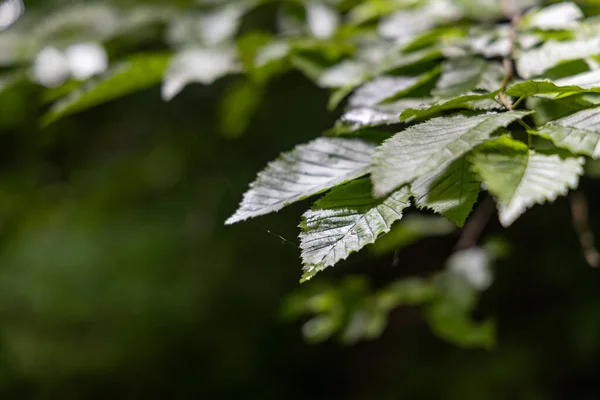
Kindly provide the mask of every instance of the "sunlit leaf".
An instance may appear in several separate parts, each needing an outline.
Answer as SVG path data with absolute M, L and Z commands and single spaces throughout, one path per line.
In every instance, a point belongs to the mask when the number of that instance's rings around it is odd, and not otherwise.
M 372 188 L 369 179 L 361 179 L 335 189 L 314 204 L 311 210 L 307 211 L 303 216 L 302 229 L 300 236 L 304 271 L 303 280 L 308 280 L 317 273 L 341 260 L 346 259 L 350 254 L 359 250 L 366 245 L 374 242 L 381 235 L 389 231 L 395 221 L 401 219 L 403 210 L 409 206 L 410 193 L 408 188 L 401 189 L 382 200 L 372 199 Z
M 374 145 L 358 139 L 332 138 L 319 138 L 307 144 L 298 146 L 292 151 L 284 153 L 276 160 L 272 162 L 261 172 L 245 194 L 243 200 L 235 214 L 227 220 L 225 224 L 232 224 L 250 218 L 277 211 L 290 204 L 319 193 L 345 182 L 359 177 L 368 173 L 371 156 L 374 150 Z
M 575 154 L 581 154 L 589 156 L 596 159 L 600 156 L 600 107 L 592 107 L 549 122 L 533 131 L 535 133 L 552 140 L 557 146 L 568 149 Z
M 226 48 L 217 48 L 213 49 L 201 48 L 190 48 L 177 53 L 170 62 L 168 68 L 165 73 L 164 80 L 162 87 L 162 96 L 165 101 L 173 99 L 188 84 L 195 82 L 207 85 L 212 83 L 219 78 L 228 74 L 240 71 L 240 67 L 237 61 L 237 55 L 234 50 Z
M 549 201 L 554 201 L 558 196 L 566 195 L 569 189 L 577 188 L 579 178 L 583 173 L 583 158 L 562 158 L 557 154 L 546 154 L 530 149 L 523 143 L 504 137 L 479 148 L 471 159 L 475 170 L 482 179 L 487 190 L 494 195 L 498 202 L 500 221 L 505 227 L 510 225 L 531 206 Z
M 374 106 L 380 103 L 400 98 L 416 88 L 426 83 L 436 77 L 439 73 L 439 69 L 432 69 L 434 70 L 415 76 L 380 76 L 366 83 L 357 89 L 348 100 L 348 107 L 367 107 Z
M 576 21 L 584 16 L 580 8 L 575 4 L 571 2 L 563 2 L 548 6 L 525 17 L 522 23 L 523 27 L 529 28 L 546 29 L 569 29 L 576 26 Z
M 526 110 L 502 113 L 464 114 L 457 114 L 447 117 L 434 118 L 423 123 L 412 126 L 398 133 L 383 143 L 377 150 L 373 157 L 372 177 L 374 184 L 374 192 L 376 196 L 382 196 L 401 186 L 435 170 L 440 166 L 458 159 L 476 146 L 489 139 L 495 131 L 529 114 Z
M 352 108 L 344 113 L 336 123 L 331 132 L 339 134 L 354 132 L 363 129 L 386 125 L 391 125 L 400 123 L 400 116 L 402 112 L 408 109 L 420 106 L 429 99 L 411 99 L 405 98 L 390 103 L 386 103 L 375 105 L 368 107 L 360 107 Z
M 468 57 L 449 60 L 442 64 L 442 73 L 437 83 L 436 87 L 432 92 L 433 95 L 441 98 L 447 99 L 466 94 L 475 90 L 483 90 L 487 92 L 493 92 L 500 88 L 503 77 L 505 73 L 503 68 L 500 64 L 493 62 L 488 62 L 479 58 L 472 58 Z
M 312 1 L 306 6 L 307 18 L 309 29 L 313 36 L 322 39 L 327 39 L 333 36 L 339 26 L 340 18 L 336 10 L 329 6 L 321 2 Z
M 475 110 L 491 110 L 500 109 L 501 106 L 495 99 L 499 91 L 482 94 L 471 94 L 455 97 L 449 100 L 429 101 L 423 101 L 419 107 L 405 109 L 401 114 L 400 121 L 407 121 L 420 120 L 434 116 L 448 110 L 456 110 L 460 109 Z
M 470 213 L 477 199 L 479 192 L 480 183 L 476 176 L 470 169 L 470 165 L 467 161 L 465 156 L 447 165 L 442 165 L 437 169 L 416 179 L 411 185 L 411 192 L 414 194 L 416 206 L 429 208 L 455 222 L 458 226 L 462 226 Z
M 540 75 L 549 69 L 556 66 L 565 61 L 574 60 L 594 56 L 600 53 L 600 38 L 586 39 L 560 42 L 551 40 L 546 42 L 540 47 L 525 51 L 518 56 L 516 64 L 517 70 L 520 76 L 526 79 Z

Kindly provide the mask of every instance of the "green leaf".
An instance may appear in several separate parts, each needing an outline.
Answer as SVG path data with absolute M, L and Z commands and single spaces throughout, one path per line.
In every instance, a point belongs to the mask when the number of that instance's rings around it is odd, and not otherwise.
M 343 114 L 337 122 L 331 132 L 334 134 L 343 134 L 355 132 L 364 129 L 380 126 L 391 125 L 400 123 L 400 116 L 402 112 L 410 108 L 423 104 L 428 99 L 401 99 L 391 103 L 386 103 L 368 107 L 360 107 L 351 109 Z
M 402 97 L 411 91 L 429 81 L 439 74 L 439 68 L 433 70 L 417 76 L 382 76 L 366 83 L 356 90 L 353 95 L 349 98 L 348 104 L 350 108 L 359 107 L 370 107 L 387 101 L 391 101 Z
M 510 225 L 532 205 L 554 200 L 560 195 L 566 195 L 570 188 L 576 188 L 580 177 L 583 173 L 583 158 L 562 158 L 555 154 L 546 154 L 530 149 L 523 143 L 504 136 L 496 141 L 487 143 L 477 150 L 471 158 L 475 170 L 482 179 L 488 191 L 494 195 L 498 202 L 500 221 L 505 228 Z
M 169 101 L 179 94 L 184 87 L 191 83 L 196 82 L 207 85 L 228 74 L 240 71 L 241 67 L 238 63 L 236 50 L 227 48 L 190 48 L 181 51 L 173 57 L 165 74 L 162 89 L 162 96 L 165 101 Z
M 398 133 L 386 141 L 378 148 L 373 157 L 372 176 L 375 196 L 380 197 L 389 193 L 395 189 L 435 170 L 440 166 L 458 159 L 476 146 L 489 139 L 496 130 L 528 115 L 529 111 L 512 111 L 514 112 L 475 114 L 456 114 L 451 116 L 432 119 L 420 124 L 412 126 Z
M 369 253 L 378 256 L 393 252 L 400 249 L 408 246 L 419 240 L 429 237 L 444 236 L 456 231 L 456 225 L 447 219 L 437 215 L 427 215 L 418 213 L 414 213 L 406 216 L 399 222 L 394 225 L 389 233 L 379 239 L 369 247 Z
M 600 38 L 586 39 L 560 42 L 552 40 L 545 42 L 541 47 L 532 49 L 519 54 L 516 64 L 518 74 L 523 78 L 528 79 L 534 76 L 540 75 L 547 70 L 560 64 L 566 61 L 579 59 L 594 56 L 600 53 Z
M 259 108 L 264 95 L 265 86 L 257 84 L 250 80 L 244 80 L 233 83 L 227 87 L 219 104 L 218 114 L 219 120 L 219 126 L 223 135 L 229 138 L 236 138 L 242 136 L 245 132 Z
M 310 279 L 317 273 L 341 260 L 345 259 L 352 253 L 375 241 L 380 235 L 388 232 L 394 222 L 402 218 L 402 211 L 409 206 L 410 193 L 407 187 L 401 189 L 392 194 L 384 200 L 377 200 L 372 198 L 372 188 L 369 179 L 361 179 L 335 189 L 314 204 L 313 208 L 304 214 L 300 237 L 304 270 L 303 281 Z
M 306 5 L 307 22 L 310 31 L 313 36 L 322 39 L 327 39 L 332 37 L 338 28 L 340 21 L 340 16 L 335 9 L 321 2 L 312 1 Z
M 421 3 L 421 6 L 411 9 L 400 10 L 384 17 L 380 22 L 378 28 L 378 32 L 383 38 L 400 42 L 405 41 L 420 33 L 428 31 L 439 25 L 460 19 L 462 15 L 461 11 L 454 2 L 446 0 L 430 0 Z
M 470 53 L 482 55 L 487 58 L 504 57 L 508 55 L 511 51 L 510 26 L 504 25 L 488 26 L 490 25 L 474 25 L 469 31 L 469 35 L 463 40 L 464 46 L 468 49 Z
M 129 94 L 157 85 L 161 80 L 170 58 L 170 54 L 138 54 L 112 68 L 100 77 L 91 80 L 64 98 L 56 102 L 42 118 L 42 124 L 47 125 L 65 116 L 76 113 Z
M 465 94 L 474 90 L 484 90 L 488 92 L 492 92 L 500 88 L 502 80 L 504 76 L 504 69 L 499 63 L 493 62 L 489 62 L 481 58 L 469 57 L 450 59 L 443 63 L 441 76 L 435 88 L 432 92 L 434 96 L 446 99 L 453 98 Z
M 240 206 L 234 215 L 227 220 L 225 224 L 232 224 L 250 218 L 277 211 L 292 203 L 322 192 L 347 181 L 357 178 L 368 173 L 371 158 L 375 145 L 358 139 L 336 138 L 328 138 L 322 137 L 303 145 L 297 146 L 294 150 L 281 154 L 279 158 L 271 163 L 261 172 L 245 194 Z
M 412 66 L 436 60 L 443 57 L 442 51 L 437 47 L 431 47 L 421 50 L 408 53 L 403 53 L 401 48 L 395 48 L 389 51 L 383 58 L 374 72 L 377 75 L 384 74 L 392 71 L 399 70 Z
M 320 87 L 329 88 L 337 88 L 356 85 L 359 84 L 366 79 L 367 75 L 363 65 L 357 62 L 346 60 L 323 71 L 319 77 L 317 82 Z
M 411 191 L 415 198 L 416 206 L 429 208 L 456 223 L 459 227 L 463 226 L 477 199 L 479 193 L 480 183 L 476 175 L 470 169 L 470 165 L 464 156 L 449 165 L 442 165 L 437 169 L 416 179 L 411 185 Z
M 583 110 L 567 116 L 551 121 L 531 132 L 542 136 L 550 140 L 558 146 L 567 149 L 576 154 L 583 154 L 596 159 L 600 156 L 600 107 L 595 107 Z
M 490 110 L 502 108 L 500 104 L 494 100 L 500 91 L 482 94 L 472 94 L 461 96 L 448 100 L 441 100 L 436 102 L 428 101 L 422 102 L 422 106 L 418 108 L 409 108 L 403 111 L 400 116 L 400 121 L 407 122 L 417 120 L 422 120 L 441 113 L 448 110 L 464 109 L 473 110 Z
M 600 92 L 600 69 L 591 71 L 559 79 L 553 81 L 547 80 L 530 80 L 517 83 L 507 89 L 506 94 L 510 96 L 520 97 L 537 95 L 556 94 L 575 94 L 585 92 Z M 553 96 L 540 96 L 543 97 L 555 97 Z
M 576 21 L 584 16 L 580 8 L 572 2 L 564 2 L 560 3 L 554 4 L 540 10 L 525 16 L 520 27 L 533 29 L 552 30 L 572 29 L 577 25 Z

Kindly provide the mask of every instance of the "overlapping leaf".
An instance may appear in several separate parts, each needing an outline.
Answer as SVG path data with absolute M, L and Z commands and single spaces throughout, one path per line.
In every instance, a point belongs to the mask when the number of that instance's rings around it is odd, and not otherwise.
M 383 102 L 399 98 L 419 86 L 431 80 L 439 73 L 439 69 L 435 69 L 431 71 L 417 76 L 381 76 L 363 85 L 355 91 L 348 101 L 348 105 L 352 108 L 359 107 L 371 107 Z
M 420 124 L 412 126 L 398 133 L 386 141 L 378 148 L 373 157 L 372 177 L 374 184 L 374 192 L 376 196 L 383 196 L 397 188 L 433 171 L 440 166 L 458 159 L 476 146 L 489 139 L 495 131 L 529 114 L 526 110 L 502 113 L 460 114 L 432 119 Z
M 320 271 L 346 258 L 366 245 L 374 242 L 380 235 L 389 231 L 393 223 L 402 218 L 402 211 L 409 206 L 410 193 L 407 187 L 401 189 L 393 193 L 384 200 L 372 199 L 372 188 L 369 179 L 360 179 L 333 190 L 327 195 L 316 202 L 312 209 L 306 212 L 303 217 L 302 230 L 300 236 L 303 262 L 305 266 L 304 280 L 309 279 Z
M 400 118 L 401 122 L 407 121 L 421 120 L 435 116 L 445 111 L 462 109 L 473 110 L 493 110 L 501 108 L 501 105 L 494 99 L 500 91 L 496 91 L 491 93 L 477 94 L 469 94 L 444 100 L 424 102 L 418 107 L 412 108 L 408 108 L 401 113 Z
M 534 133 L 541 135 L 553 141 L 557 146 L 565 148 L 576 154 L 583 154 L 596 159 L 600 156 L 600 107 L 592 107 L 575 113 L 549 122 L 535 130 Z
M 532 49 L 524 52 L 518 57 L 516 67 L 520 76 L 526 79 L 540 75 L 549 69 L 558 65 L 562 62 L 590 57 L 600 54 L 600 38 L 595 37 L 593 38 L 570 41 L 557 41 L 551 40 L 544 43 L 541 47 Z
M 532 13 L 523 19 L 522 26 L 526 28 L 530 28 L 548 30 L 552 30 L 571 29 L 575 27 L 577 23 L 576 21 L 584 16 L 583 12 L 578 6 L 571 2 L 563 2 L 561 3 L 554 4 Z
M 525 144 L 506 137 L 502 138 L 486 144 L 476 151 L 471 159 L 475 170 L 481 177 L 488 191 L 494 195 L 498 202 L 500 221 L 503 226 L 509 226 L 531 206 L 549 201 L 554 201 L 559 195 L 566 195 L 570 188 L 576 188 L 580 177 L 583 173 L 583 158 L 562 158 L 557 154 L 540 153 L 528 148 Z
M 391 125 L 400 123 L 400 115 L 406 110 L 421 106 L 429 103 L 432 99 L 415 99 L 407 98 L 388 103 L 380 104 L 368 107 L 361 107 L 353 108 L 345 112 L 336 123 L 332 131 L 334 134 L 344 134 L 358 131 L 362 129 L 386 125 Z
M 272 162 L 261 172 L 245 194 L 240 206 L 234 215 L 227 220 L 225 224 L 230 224 L 254 217 L 277 211 L 292 203 L 324 191 L 342 183 L 359 177 L 368 173 L 371 156 L 374 150 L 374 145 L 359 139 L 333 138 L 322 137 L 283 154 L 276 160 Z
M 411 191 L 415 198 L 416 206 L 429 208 L 453 221 L 459 226 L 463 226 L 466 219 L 470 213 L 477 199 L 479 192 L 480 183 L 476 176 L 470 169 L 470 165 L 464 156 L 448 165 L 446 163 L 435 170 L 416 179 L 411 185 Z
M 587 72 L 552 81 L 548 80 L 530 80 L 517 83 L 507 89 L 506 94 L 510 96 L 521 97 L 540 95 L 543 97 L 553 97 L 551 96 L 543 96 L 550 94 L 575 94 L 585 92 L 600 92 L 600 69 Z
M 437 83 L 436 87 L 432 92 L 433 95 L 444 99 L 448 99 L 465 94 L 474 90 L 481 89 L 487 92 L 493 92 L 499 88 L 504 75 L 504 70 L 501 65 L 495 62 L 489 62 L 480 58 L 468 57 L 448 60 L 442 66 L 442 73 L 440 78 Z
M 164 100 L 172 100 L 187 85 L 191 83 L 196 82 L 207 85 L 228 74 L 239 71 L 241 67 L 238 64 L 236 51 L 232 49 L 223 47 L 225 48 L 189 48 L 181 51 L 173 57 L 165 74 L 162 90 L 162 96 Z

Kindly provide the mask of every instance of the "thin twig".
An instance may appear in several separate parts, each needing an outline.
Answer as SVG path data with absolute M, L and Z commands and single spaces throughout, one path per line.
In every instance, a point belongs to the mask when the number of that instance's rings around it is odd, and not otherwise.
M 486 226 L 494 212 L 495 207 L 492 198 L 488 196 L 481 202 L 471 216 L 462 230 L 460 237 L 455 247 L 458 250 L 464 250 L 476 246 Z
M 588 264 L 593 267 L 598 267 L 600 260 L 600 254 L 595 246 L 595 237 L 589 226 L 588 219 L 588 202 L 586 197 L 580 190 L 571 194 L 571 207 L 573 226 L 578 235 L 584 257 Z

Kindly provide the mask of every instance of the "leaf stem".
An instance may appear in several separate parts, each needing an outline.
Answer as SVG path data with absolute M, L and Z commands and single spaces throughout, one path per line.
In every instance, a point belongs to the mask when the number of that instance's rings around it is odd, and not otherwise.
M 525 100 L 526 96 L 522 96 L 518 98 L 515 102 L 515 103 L 512 104 L 512 108 L 514 109 L 515 108 L 524 100 Z
M 455 247 L 456 250 L 465 250 L 476 246 L 485 228 L 493 214 L 495 208 L 494 203 L 491 197 L 487 196 L 479 205 L 468 220 L 462 231 L 459 239 Z
M 594 245 L 595 237 L 589 226 L 588 219 L 588 202 L 586 197 L 580 190 L 571 194 L 571 206 L 573 226 L 578 235 L 583 254 L 586 261 L 591 267 L 598 267 L 600 260 L 600 254 Z

